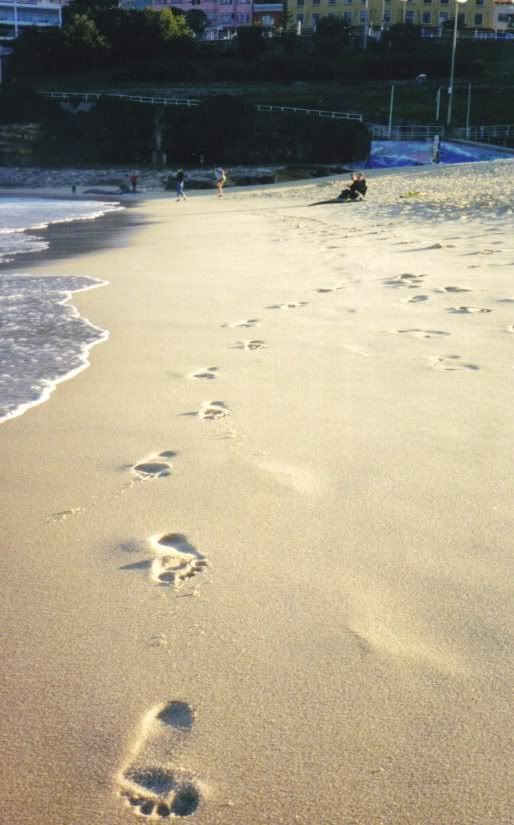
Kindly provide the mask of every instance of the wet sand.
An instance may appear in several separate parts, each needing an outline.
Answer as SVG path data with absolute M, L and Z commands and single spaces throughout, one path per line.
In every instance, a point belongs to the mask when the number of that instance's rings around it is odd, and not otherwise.
M 61 257 L 31 265 L 31 273 L 86 275 L 109 280 L 109 286 L 73 297 L 80 312 L 111 335 L 91 352 L 91 367 L 59 386 L 49 401 L 0 426 L 2 463 L 4 671 L 0 689 L 3 810 L 8 825 L 129 825 L 137 815 L 160 822 L 183 818 L 200 825 L 505 825 L 512 822 L 512 538 L 514 310 L 511 161 L 449 168 L 373 174 L 366 203 L 308 207 L 339 192 L 339 181 L 228 192 L 221 202 L 209 192 L 177 204 L 172 196 L 141 203 L 132 213 L 142 224 L 109 247 Z

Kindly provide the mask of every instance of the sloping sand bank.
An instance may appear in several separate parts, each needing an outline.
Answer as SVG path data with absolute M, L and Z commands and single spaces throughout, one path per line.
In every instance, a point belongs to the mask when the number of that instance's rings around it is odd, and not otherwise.
M 48 402 L 0 426 L 4 562 L 0 623 L 4 633 L 1 735 L 3 814 L 8 825 L 129 825 L 137 814 L 160 822 L 182 817 L 200 825 L 506 825 L 512 821 L 512 540 L 514 309 L 512 207 L 514 164 L 502 163 L 375 175 L 367 203 L 308 207 L 338 191 L 336 182 L 193 197 L 184 204 L 161 198 L 139 207 L 147 222 L 130 236 L 128 245 L 31 268 L 34 273 L 86 275 L 108 280 L 111 285 L 73 298 L 80 312 L 111 335 L 91 352 L 91 367 L 59 386 Z

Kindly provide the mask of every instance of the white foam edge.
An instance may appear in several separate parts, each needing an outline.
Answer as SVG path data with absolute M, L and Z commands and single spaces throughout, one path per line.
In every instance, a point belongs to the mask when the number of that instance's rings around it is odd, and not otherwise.
M 119 202 L 87 201 L 75 201 L 85 205 L 91 204 L 97 207 L 103 207 L 102 209 L 98 208 L 96 210 L 86 214 L 61 218 L 25 227 L 8 228 L 0 229 L 0 234 L 11 234 L 46 229 L 52 225 L 64 223 L 70 223 L 83 220 L 92 220 L 114 211 L 123 211 L 127 208 Z M 69 202 L 76 203 L 73 200 Z
M 40 398 L 19 405 L 16 409 L 0 417 L 0 424 L 22 415 L 30 408 L 46 402 L 59 384 L 74 377 L 88 367 L 90 363 L 88 356 L 91 349 L 98 344 L 104 342 L 109 339 L 111 333 L 107 330 L 103 330 L 92 323 L 86 318 L 80 314 L 76 307 L 72 306 L 73 315 L 80 318 L 93 329 L 99 332 L 100 336 L 96 341 L 83 345 L 82 350 L 79 356 L 82 360 L 81 364 L 64 375 L 52 380 L 45 379 L 42 383 L 42 392 Z M 63 290 L 64 298 L 56 303 L 62 305 L 71 301 L 74 293 L 87 291 L 95 288 L 109 285 L 110 281 L 91 278 L 92 284 L 73 290 Z M 87 277 L 91 276 L 45 276 L 49 277 Z M 22 277 L 25 273 L 13 273 Z M 34 277 L 27 273 L 26 277 Z

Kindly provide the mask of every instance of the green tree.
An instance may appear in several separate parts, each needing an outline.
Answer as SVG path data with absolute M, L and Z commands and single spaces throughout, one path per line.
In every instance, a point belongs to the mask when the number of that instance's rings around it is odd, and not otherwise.
M 118 7 L 118 0 L 71 0 L 71 2 L 63 7 L 63 22 L 65 26 L 75 15 L 86 15 L 92 19 L 96 19 L 97 15 L 106 10 L 114 9 Z
M 336 16 L 334 17 L 322 17 L 318 22 L 313 38 L 313 45 L 315 54 L 322 56 L 332 57 L 338 54 L 345 47 L 350 43 L 351 27 L 342 16 Z
M 185 15 L 186 22 L 191 31 L 193 31 L 197 36 L 201 36 L 204 32 L 208 21 L 208 18 L 206 14 L 203 10 L 194 8 L 187 11 Z
M 263 31 L 261 27 L 255 25 L 239 27 L 237 31 L 237 49 L 241 57 L 246 60 L 251 61 L 256 59 L 264 53 L 266 46 L 263 35 Z
M 105 37 L 100 34 L 94 21 L 84 14 L 76 14 L 64 30 L 64 41 L 68 66 L 73 69 L 87 69 L 95 67 L 99 63 L 104 62 L 109 52 L 109 45 Z
M 421 27 L 410 23 L 398 23 L 392 25 L 389 30 L 384 32 L 381 43 L 386 47 L 399 50 L 411 50 L 417 48 L 421 42 L 422 36 Z

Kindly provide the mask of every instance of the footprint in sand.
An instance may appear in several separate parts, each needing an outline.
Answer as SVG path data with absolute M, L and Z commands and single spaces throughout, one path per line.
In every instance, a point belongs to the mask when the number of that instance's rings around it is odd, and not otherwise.
M 193 710 L 186 702 L 176 700 L 154 707 L 144 716 L 138 737 L 132 749 L 128 764 L 122 768 L 117 777 L 119 794 L 137 815 L 153 819 L 166 819 L 191 816 L 198 808 L 201 802 L 199 784 L 196 778 L 181 767 L 183 753 L 193 726 L 194 716 Z
M 294 309 L 306 306 L 308 302 L 304 301 L 299 302 L 293 302 L 281 304 L 271 305 L 265 308 L 269 309 L 282 310 Z
M 323 287 L 317 288 L 313 290 L 315 293 L 324 294 L 330 293 L 336 291 L 343 289 L 343 287 L 341 286 L 334 286 L 332 287 Z
M 401 303 L 417 303 L 427 301 L 429 296 L 425 295 L 417 295 L 409 298 L 401 299 Z
M 230 415 L 230 411 L 222 401 L 207 401 L 202 404 L 201 410 L 196 414 L 203 420 L 213 420 L 220 419 L 229 415 Z
M 416 275 L 408 273 L 404 273 L 392 278 L 390 278 L 383 281 L 384 285 L 398 288 L 400 287 L 415 288 L 422 285 L 424 276 L 422 275 Z
M 199 370 L 189 375 L 189 377 L 196 380 L 213 380 L 217 377 L 215 373 L 220 369 L 217 367 L 208 367 Z
M 247 320 L 242 320 L 228 324 L 223 324 L 222 327 L 225 328 L 239 328 L 241 327 L 246 328 L 250 328 L 254 327 L 259 323 L 260 319 L 245 319 Z
M 488 308 L 484 308 L 471 306 L 461 306 L 457 307 L 451 307 L 447 309 L 448 313 L 453 314 L 466 314 L 489 313 L 493 311 Z
M 417 338 L 429 338 L 441 336 L 447 336 L 451 334 L 450 332 L 439 330 L 426 330 L 414 328 L 407 329 L 400 329 L 395 332 L 402 334 L 407 334 Z
M 170 533 L 162 536 L 154 536 L 150 538 L 150 544 L 155 556 L 150 566 L 152 580 L 158 584 L 169 586 L 177 589 L 196 575 L 204 571 L 207 566 L 207 559 L 190 543 L 185 535 L 177 533 Z
M 438 293 L 467 293 L 472 291 L 471 289 L 458 286 L 447 286 L 433 290 Z
M 433 368 L 446 371 L 467 370 L 477 371 L 481 368 L 478 365 L 470 363 L 466 363 L 462 361 L 460 356 L 456 355 L 450 355 L 445 357 L 432 359 L 430 363 Z
M 185 535 L 178 533 L 168 533 L 161 535 L 155 535 L 144 541 L 133 540 L 125 542 L 120 548 L 131 555 L 143 553 L 147 556 L 143 559 L 123 565 L 120 569 L 126 571 L 144 571 L 149 573 L 151 580 L 156 584 L 171 587 L 176 591 L 180 589 L 193 578 L 204 571 L 208 565 L 207 558 L 190 543 Z
M 135 475 L 140 479 L 144 480 L 161 477 L 165 477 L 171 475 L 172 465 L 169 461 L 177 455 L 176 451 L 167 450 L 159 453 L 155 453 L 146 458 L 130 468 Z
M 240 349 L 247 351 L 253 351 L 262 349 L 267 348 L 266 344 L 263 340 L 257 339 L 250 339 L 246 340 L 243 340 L 236 343 L 235 348 Z

